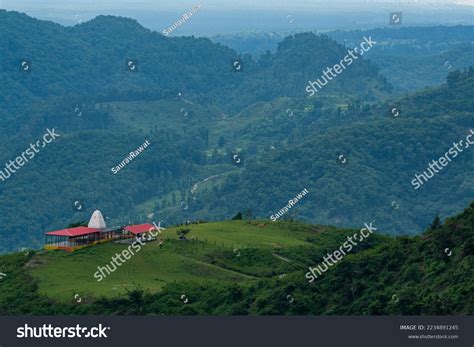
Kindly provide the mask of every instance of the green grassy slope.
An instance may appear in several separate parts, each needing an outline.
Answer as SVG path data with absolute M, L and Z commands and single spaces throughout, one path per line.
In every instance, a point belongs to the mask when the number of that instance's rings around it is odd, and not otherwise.
M 191 224 L 187 241 L 176 241 L 176 228 L 168 228 L 162 235 L 164 242 L 160 249 L 156 241 L 147 244 L 130 260 L 99 284 L 93 279 L 97 266 L 104 266 L 116 252 L 125 247 L 110 243 L 68 254 L 59 252 L 35 253 L 19 253 L 0 256 L 0 314 L 200 314 L 223 315 L 246 314 L 264 315 L 275 314 L 430 314 L 473 314 L 474 308 L 474 202 L 463 213 L 442 223 L 434 221 L 431 228 L 421 235 L 412 237 L 390 237 L 379 234 L 379 230 L 362 242 L 311 284 L 304 277 L 309 268 L 321 263 L 324 256 L 339 248 L 355 230 L 309 225 L 297 222 L 243 221 Z M 188 302 L 183 302 L 182 295 L 186 296 Z
M 66 301 L 78 294 L 83 298 L 90 298 L 102 296 L 114 296 L 125 293 L 127 289 L 145 288 L 153 292 L 159 291 L 166 283 L 185 280 L 201 282 L 212 281 L 238 282 L 252 280 L 258 266 L 251 264 L 247 266 L 236 266 L 236 270 L 231 270 L 224 253 L 232 252 L 235 256 L 246 251 L 249 247 L 261 250 L 276 264 L 283 260 L 269 254 L 283 248 L 311 245 L 304 241 L 304 232 L 292 232 L 278 224 L 266 222 L 251 224 L 241 221 L 209 223 L 191 226 L 192 231 L 188 237 L 189 241 L 177 241 L 176 228 L 169 228 L 161 234 L 165 241 L 161 248 L 157 241 L 148 243 L 131 259 L 103 281 L 99 282 L 92 276 L 99 266 L 103 267 L 111 262 L 112 257 L 129 246 L 110 243 L 80 250 L 72 254 L 60 252 L 51 252 L 36 255 L 29 264 L 31 275 L 38 280 L 40 293 L 53 298 Z

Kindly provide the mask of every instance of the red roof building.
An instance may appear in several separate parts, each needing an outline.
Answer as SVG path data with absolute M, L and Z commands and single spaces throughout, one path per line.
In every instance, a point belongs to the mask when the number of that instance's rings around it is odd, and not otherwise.
M 93 233 L 99 232 L 100 230 L 101 229 L 92 228 L 81 226 L 77 227 L 64 229 L 45 233 L 45 235 L 63 236 L 68 237 L 73 237 L 87 235 Z
M 99 243 L 116 239 L 131 238 L 135 236 L 139 236 L 152 230 L 157 230 L 153 225 L 148 223 L 128 226 L 107 228 L 100 211 L 95 211 L 92 216 L 88 227 L 81 226 L 48 232 L 45 233 L 46 240 L 44 248 L 47 250 L 64 250 L 70 252 Z
M 123 228 L 124 230 L 129 232 L 135 235 L 140 234 L 154 230 L 156 230 L 156 229 L 153 224 L 145 223 L 143 224 L 127 226 Z

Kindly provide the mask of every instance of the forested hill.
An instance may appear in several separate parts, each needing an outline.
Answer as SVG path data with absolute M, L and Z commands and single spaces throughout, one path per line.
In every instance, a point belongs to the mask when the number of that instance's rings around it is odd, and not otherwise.
M 26 247 L 41 248 L 45 231 L 66 227 L 69 223 L 88 219 L 94 208 L 100 208 L 112 223 L 142 221 L 151 214 L 171 216 L 167 221 L 176 222 L 184 218 L 198 219 L 197 215 L 175 216 L 161 207 L 179 208 L 180 200 L 189 199 L 189 191 L 195 183 L 211 175 L 230 172 L 237 168 L 227 160 L 234 149 L 216 144 L 222 131 L 220 122 L 225 122 L 226 134 L 238 137 L 238 123 L 232 121 L 236 113 L 254 104 L 263 105 L 267 100 L 294 95 L 304 99 L 307 80 L 319 77 L 328 62 L 334 59 L 338 61 L 346 54 L 344 47 L 323 36 L 303 34 L 288 38 L 277 53 L 258 61 L 248 56 L 240 56 L 233 50 L 204 38 L 186 37 L 167 37 L 143 28 L 133 19 L 110 16 L 101 16 L 73 27 L 65 27 L 49 22 L 34 19 L 24 14 L 0 10 L 0 107 L 0 162 L 5 163 L 17 157 L 49 128 L 54 128 L 61 136 L 5 182 L 0 182 L 0 253 Z M 377 72 L 377 67 L 361 57 L 351 67 L 353 71 L 342 76 L 323 92 L 334 97 L 372 99 L 388 96 L 390 87 Z M 152 144 L 138 159 L 117 175 L 112 175 L 110 169 L 147 139 Z M 76 199 L 85 200 L 85 209 L 78 212 L 71 207 Z M 234 59 L 239 59 L 242 69 L 238 72 L 232 69 Z M 134 208 L 141 205 L 143 213 L 138 217 Z M 166 196 L 167 202 L 155 201 Z M 261 110 L 255 117 L 265 116 Z
M 437 214 L 445 216 L 455 213 L 468 203 L 474 194 L 474 146 L 464 149 L 441 171 L 416 191 L 411 183 L 413 176 L 426 170 L 430 162 L 443 156 L 453 146 L 453 142 L 465 141 L 470 129 L 474 130 L 474 69 L 462 73 L 458 72 L 450 74 L 445 85 L 373 107 L 355 108 L 341 115 L 347 122 L 331 127 L 323 127 L 316 122 L 306 125 L 305 132 L 294 130 L 288 140 L 292 145 L 268 152 L 267 156 L 247 163 L 239 174 L 230 175 L 221 187 L 213 189 L 201 199 L 200 214 L 222 217 L 230 215 L 233 211 L 251 208 L 255 215 L 269 217 L 285 206 L 297 193 L 306 188 L 310 192 L 291 209 L 291 217 L 331 225 L 353 225 L 362 220 L 375 220 L 387 231 L 398 233 L 408 233 L 425 228 Z M 261 128 L 253 127 L 256 134 L 262 132 Z
M 350 226 L 359 225 L 362 219 L 376 219 L 387 233 L 420 233 L 438 213 L 442 216 L 456 214 L 473 196 L 472 151 L 466 151 L 416 193 L 410 185 L 413 174 L 424 170 L 428 162 L 441 156 L 472 127 L 472 72 L 452 72 L 446 85 L 394 100 L 391 86 L 365 54 L 327 84 L 315 97 L 308 97 L 305 88 L 308 81 L 320 77 L 324 69 L 344 59 L 348 48 L 324 35 L 301 33 L 284 38 L 275 53 L 255 59 L 204 38 L 186 37 L 165 37 L 142 27 L 133 19 L 105 16 L 69 28 L 14 12 L 0 11 L 0 146 L 0 164 L 14 159 L 49 129 L 55 128 L 61 137 L 46 147 L 32 160 L 0 185 L 0 252 L 17 250 L 22 247 L 41 248 L 44 232 L 88 219 L 95 209 L 101 209 L 111 225 L 148 221 L 151 217 L 171 223 L 200 219 L 221 220 L 251 208 L 255 217 L 268 218 L 286 205 L 287 201 L 306 188 L 310 191 L 285 218 L 299 218 L 305 221 Z M 116 176 L 110 170 L 147 140 L 150 147 Z M 85 209 L 78 211 L 72 207 L 75 200 L 84 201 Z M 237 152 L 243 158 L 238 164 L 231 159 Z M 235 59 L 239 59 L 240 70 L 233 70 Z M 399 118 L 389 111 L 400 110 Z
M 395 92 L 405 90 L 415 90 L 425 87 L 439 85 L 445 80 L 448 73 L 457 69 L 464 69 L 474 65 L 474 26 L 470 25 L 456 26 L 445 26 L 418 27 L 393 26 L 363 30 L 340 30 L 324 33 L 326 35 L 349 48 L 355 47 L 366 37 L 370 37 L 378 43 L 365 56 L 380 67 L 380 71 L 393 86 Z M 242 33 L 219 35 L 212 38 L 215 42 L 219 42 L 239 51 L 259 56 L 266 51 L 275 52 L 280 42 L 284 40 L 285 34 L 264 32 L 262 33 Z
M 274 56 L 268 56 L 259 63 L 249 56 L 240 57 L 235 51 L 206 39 L 190 37 L 170 38 L 144 28 L 132 19 L 109 16 L 100 16 L 90 21 L 68 28 L 49 22 L 40 21 L 18 13 L 1 10 L 0 15 L 0 47 L 2 54 L 0 102 L 11 108 L 40 98 L 64 96 L 70 94 L 81 95 L 89 98 L 103 96 L 108 100 L 139 99 L 155 99 L 177 95 L 179 91 L 230 108 L 240 109 L 253 102 L 267 100 L 275 96 L 305 95 L 304 89 L 308 80 L 317 78 L 330 61 L 340 61 L 346 53 L 343 46 L 325 37 L 312 34 L 299 35 L 295 38 L 290 38 L 280 45 L 285 48 Z M 341 79 L 349 83 L 346 87 L 338 81 L 339 91 L 363 96 L 371 91 L 375 93 L 375 85 L 382 85 L 386 90 L 391 89 L 378 74 L 376 66 L 360 58 L 352 70 Z M 31 64 L 28 74 L 21 70 L 20 65 L 23 60 Z M 240 59 L 241 71 L 237 72 L 232 68 L 234 59 Z M 132 73 L 127 66 L 127 61 L 132 61 L 136 68 Z M 351 89 L 351 81 L 360 85 L 357 90 Z

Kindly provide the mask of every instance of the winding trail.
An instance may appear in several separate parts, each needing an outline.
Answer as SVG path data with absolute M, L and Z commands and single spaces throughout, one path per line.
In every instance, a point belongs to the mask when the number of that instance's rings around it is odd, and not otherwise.
M 213 175 L 206 178 L 201 181 L 200 181 L 193 185 L 192 189 L 190 191 L 192 195 L 194 195 L 199 185 L 200 184 L 209 180 L 212 179 L 219 177 L 222 174 L 216 174 L 218 175 Z

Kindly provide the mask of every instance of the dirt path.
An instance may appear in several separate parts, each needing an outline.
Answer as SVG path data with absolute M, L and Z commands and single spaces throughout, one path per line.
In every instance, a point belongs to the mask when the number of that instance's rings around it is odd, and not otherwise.
M 291 262 L 292 261 L 288 259 L 273 253 L 272 254 L 273 256 L 283 261 L 287 262 Z
M 220 176 L 220 174 L 216 174 L 218 175 L 213 175 L 208 177 L 201 181 L 200 181 L 193 185 L 192 189 L 191 190 L 191 194 L 193 194 L 194 195 L 200 183 L 202 183 L 208 181 L 208 180 L 216 178 Z

